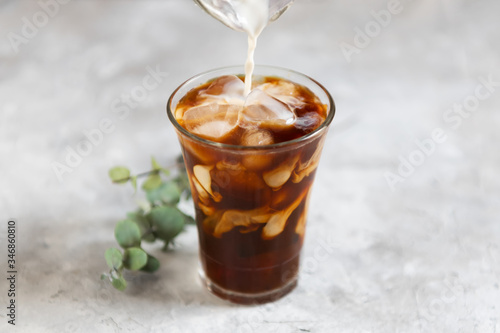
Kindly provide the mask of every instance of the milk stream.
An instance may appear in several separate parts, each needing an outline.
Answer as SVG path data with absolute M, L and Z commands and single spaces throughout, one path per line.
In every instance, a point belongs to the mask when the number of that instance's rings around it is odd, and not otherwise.
M 244 96 L 246 96 L 250 93 L 252 85 L 252 78 L 255 65 L 254 60 L 254 55 L 257 42 L 258 35 L 256 36 L 251 36 L 249 33 L 248 40 L 248 46 L 247 57 L 245 65 L 245 81 Z
M 269 0 L 240 0 L 234 2 L 233 7 L 240 21 L 242 27 L 248 36 L 248 48 L 247 57 L 245 65 L 245 83 L 244 96 L 248 95 L 250 93 L 252 85 L 252 77 L 255 65 L 254 62 L 254 54 L 257 43 L 257 39 L 269 21 Z

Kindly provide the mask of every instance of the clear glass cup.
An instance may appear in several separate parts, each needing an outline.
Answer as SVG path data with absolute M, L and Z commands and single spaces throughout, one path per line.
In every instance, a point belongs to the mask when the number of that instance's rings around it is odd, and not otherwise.
M 178 135 L 192 189 L 198 231 L 201 268 L 200 274 L 208 290 L 221 298 L 240 304 L 257 304 L 277 300 L 291 291 L 297 284 L 300 253 L 303 244 L 310 192 L 327 132 L 335 113 L 334 102 L 328 91 L 316 81 L 300 73 L 286 69 L 256 65 L 254 75 L 281 77 L 305 86 L 313 92 L 327 108 L 327 118 L 315 131 L 294 140 L 262 146 L 243 146 L 223 144 L 207 140 L 192 134 L 177 123 L 174 114 L 175 108 L 181 98 L 192 89 L 222 75 L 243 75 L 243 68 L 233 67 L 218 69 L 197 75 L 180 85 L 172 94 L 167 105 L 167 113 Z

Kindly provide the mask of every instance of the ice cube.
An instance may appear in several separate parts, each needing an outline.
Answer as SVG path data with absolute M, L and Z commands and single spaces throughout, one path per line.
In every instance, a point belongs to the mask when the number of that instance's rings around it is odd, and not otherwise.
M 207 200 L 209 197 L 208 193 L 203 187 L 197 179 L 193 179 L 193 183 L 195 187 L 196 191 L 198 195 L 198 199 L 202 201 L 203 202 L 207 202 Z
M 244 82 L 236 76 L 232 75 L 227 75 L 219 77 L 213 81 L 207 89 L 200 94 L 200 97 L 205 98 L 209 101 L 215 101 L 241 105 L 244 103 Z
M 198 206 L 206 216 L 210 216 L 213 215 L 216 211 L 217 210 L 213 207 L 209 205 L 206 205 L 199 201 Z
M 300 183 L 303 179 L 303 178 L 308 177 L 311 173 L 315 171 L 318 165 L 322 149 L 324 142 L 324 137 L 317 145 L 315 150 L 311 157 L 305 162 L 300 162 L 296 169 L 293 173 L 292 178 L 292 182 L 296 183 Z
M 223 233 L 225 233 L 231 230 L 237 226 L 245 227 L 249 227 L 267 222 L 271 216 L 267 207 L 263 207 L 252 210 L 243 211 L 237 210 L 227 210 L 223 213 L 221 218 L 215 227 L 213 234 L 216 237 L 221 237 Z
M 304 236 L 307 218 L 307 214 L 311 195 L 311 190 L 309 190 L 305 200 L 305 205 L 303 210 L 297 222 L 296 229 L 295 227 L 295 232 L 299 235 L 303 237 Z
M 192 129 L 193 133 L 212 140 L 217 140 L 222 138 L 232 131 L 236 127 L 231 125 L 231 124 L 221 120 L 222 121 L 215 121 L 207 122 Z
M 324 120 L 324 118 L 320 115 L 314 112 L 310 112 L 303 115 L 302 114 L 300 118 L 298 118 L 296 124 L 295 122 L 295 127 L 299 129 L 308 130 L 316 128 L 320 126 L 320 125 Z
M 206 89 L 194 90 L 194 96 L 189 93 L 184 97 L 186 98 L 189 94 L 189 103 L 182 104 L 175 109 L 175 117 L 177 120 L 182 119 L 185 121 L 190 120 L 194 120 L 207 115 L 218 111 L 217 105 L 236 105 L 243 106 L 245 98 L 243 93 L 244 91 L 244 84 L 241 79 L 235 76 L 223 76 L 214 80 Z M 210 108 L 205 108 L 208 104 Z
M 248 146 L 252 146 L 269 145 L 274 143 L 274 141 L 272 135 L 266 130 L 255 129 L 251 130 L 247 130 L 242 136 L 241 141 L 241 145 Z
M 298 160 L 298 155 L 286 161 L 276 168 L 267 172 L 263 173 L 263 179 L 267 185 L 274 189 L 278 189 L 286 183 L 292 174 L 296 165 Z
M 288 105 L 267 94 L 261 90 L 255 89 L 247 96 L 242 114 L 244 119 L 252 123 L 259 123 L 265 121 L 272 121 L 283 124 L 290 125 L 294 123 L 295 119 L 295 115 Z
M 207 150 L 205 146 L 197 143 L 188 139 L 182 139 L 182 145 L 186 151 L 187 154 L 192 155 L 201 162 L 205 164 L 213 164 L 217 162 L 217 158 L 211 151 Z
M 264 173 L 263 177 L 266 184 L 273 188 L 279 189 L 277 188 L 279 188 L 287 182 L 290 177 L 293 170 L 286 168 L 280 168 Z
M 236 123 L 241 106 L 230 104 L 225 104 L 209 103 L 199 105 L 186 110 L 182 116 L 182 120 L 186 126 L 192 127 L 200 125 L 202 123 L 213 120 L 225 120 L 231 123 Z
M 300 183 L 303 179 L 304 178 L 309 176 L 312 172 L 316 170 L 318 164 L 316 161 L 315 163 L 309 164 L 306 168 L 295 171 L 292 177 L 292 182 L 295 183 Z
M 287 221 L 289 214 L 287 217 L 287 211 L 282 211 L 272 215 L 272 216 L 264 227 L 262 232 L 262 236 L 264 239 L 268 239 L 273 238 L 279 234 L 283 231 Z
M 297 85 L 291 82 L 284 80 L 280 80 L 275 82 L 268 82 L 257 86 L 256 89 L 262 90 L 267 94 L 287 105 L 292 109 L 300 108 L 304 103 L 301 99 L 297 98 L 297 96 L 301 96 L 301 94 L 297 89 Z
M 293 212 L 300 204 L 307 193 L 309 189 L 305 189 L 307 190 L 300 194 L 292 204 L 285 209 L 276 213 L 271 216 L 262 231 L 262 239 L 269 239 L 273 238 L 279 234 L 283 231 L 290 216 Z
M 260 129 L 251 129 L 246 131 L 242 136 L 241 141 L 241 145 L 248 146 L 254 146 L 269 145 L 274 143 L 273 137 L 268 131 Z M 247 168 L 251 170 L 258 170 L 266 168 L 273 160 L 273 156 L 265 152 L 257 152 L 250 154 L 245 154 L 242 158 L 242 164 Z
M 185 127 L 188 131 L 208 139 L 218 141 L 222 139 L 237 127 L 238 114 L 241 109 L 241 106 L 233 105 L 220 105 L 215 103 L 211 103 L 194 107 L 184 112 L 182 119 Z
M 247 154 L 242 157 L 242 163 L 244 167 L 250 170 L 261 170 L 266 168 L 271 164 L 273 160 L 273 156 L 269 154 L 264 152 L 260 152 L 260 153 L 251 154 Z
M 213 169 L 213 166 L 195 165 L 193 168 L 193 173 L 196 178 L 197 182 L 194 182 L 197 190 L 200 196 L 206 196 L 206 192 L 210 195 L 214 201 L 219 202 L 221 201 L 222 197 L 219 193 L 212 191 L 210 171 Z

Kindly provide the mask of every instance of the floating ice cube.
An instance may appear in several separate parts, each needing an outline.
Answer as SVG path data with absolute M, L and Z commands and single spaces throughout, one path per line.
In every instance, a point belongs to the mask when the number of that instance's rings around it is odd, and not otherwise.
M 204 123 L 194 128 L 192 132 L 196 134 L 204 137 L 209 139 L 216 140 L 220 139 L 225 136 L 232 131 L 236 127 L 222 120 L 220 121 L 213 121 Z
M 295 127 L 300 129 L 307 130 L 313 129 L 319 127 L 320 125 L 324 120 L 320 115 L 314 112 L 310 112 L 298 118 L 295 124 Z
M 242 105 L 244 102 L 244 82 L 236 76 L 232 75 L 227 75 L 219 77 L 213 81 L 210 85 L 200 96 L 207 99 L 207 101 L 216 101 L 228 103 L 233 104 L 237 104 Z
M 269 145 L 274 143 L 274 141 L 272 135 L 266 130 L 254 129 L 256 130 L 249 130 L 244 133 L 241 139 L 241 145 L 248 146 L 252 146 Z
M 221 139 L 232 131 L 237 127 L 238 114 L 242 107 L 234 105 L 221 105 L 214 103 L 209 103 L 211 104 L 202 105 L 191 108 L 185 112 L 182 119 L 187 130 L 202 137 L 216 141 Z
M 255 122 L 257 123 L 265 121 L 272 121 L 283 122 L 287 125 L 293 124 L 295 120 L 295 115 L 288 105 L 267 94 L 261 90 L 255 89 L 246 97 L 245 106 L 242 112 L 244 119 L 250 122 Z
M 301 95 L 299 91 L 297 91 L 297 85 L 291 82 L 282 80 L 275 82 L 268 82 L 257 86 L 256 89 L 263 91 L 267 94 L 287 105 L 288 105 L 291 110 L 301 107 L 305 102 L 296 97 Z
M 183 113 L 182 119 L 186 125 L 192 125 L 196 126 L 207 121 L 214 120 L 226 120 L 229 122 L 236 122 L 238 117 L 238 113 L 241 108 L 241 106 L 226 104 L 223 105 L 215 103 L 211 103 L 207 104 L 204 104 L 190 108 Z

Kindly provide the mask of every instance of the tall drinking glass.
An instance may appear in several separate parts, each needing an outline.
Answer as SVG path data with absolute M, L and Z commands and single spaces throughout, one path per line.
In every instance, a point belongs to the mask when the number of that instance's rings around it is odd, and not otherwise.
M 266 145 L 250 146 L 224 144 L 205 139 L 190 132 L 180 125 L 175 116 L 176 107 L 181 99 L 193 89 L 213 79 L 226 75 L 242 75 L 243 69 L 238 67 L 229 67 L 215 70 L 198 75 L 186 81 L 173 92 L 167 104 L 168 117 L 176 129 L 182 150 L 192 190 L 199 240 L 199 252 L 201 265 L 200 274 L 208 290 L 221 298 L 237 303 L 248 304 L 274 301 L 289 293 L 297 285 L 300 254 L 303 243 L 307 216 L 308 203 L 314 178 L 327 132 L 335 113 L 334 103 L 328 91 L 316 81 L 300 73 L 276 67 L 256 66 L 254 76 L 277 77 L 292 81 L 306 87 L 316 95 L 326 111 L 326 118 L 314 131 L 293 140 Z

